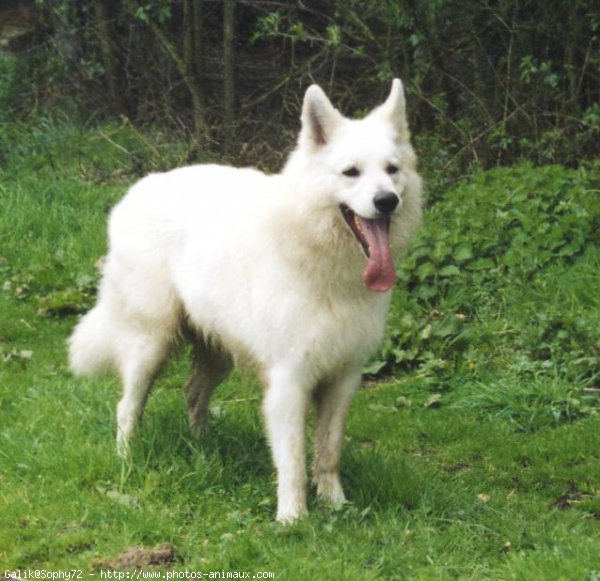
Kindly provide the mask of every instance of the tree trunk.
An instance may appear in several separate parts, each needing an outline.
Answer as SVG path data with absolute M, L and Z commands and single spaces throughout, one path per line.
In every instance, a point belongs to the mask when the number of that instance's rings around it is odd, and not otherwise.
M 200 145 L 206 138 L 207 132 L 207 128 L 205 116 L 204 102 L 201 89 L 193 72 L 189 67 L 184 55 L 180 53 L 175 43 L 170 40 L 157 23 L 150 18 L 144 21 L 161 44 L 163 48 L 172 60 L 186 85 L 191 95 L 193 111 L 195 140 Z M 135 13 L 134 7 L 131 0 L 124 0 L 131 14 Z M 184 21 L 184 31 L 188 25 Z
M 224 74 L 224 114 L 223 118 L 225 133 L 225 152 L 230 153 L 232 148 L 235 130 L 235 55 L 234 51 L 235 29 L 235 0 L 224 0 L 223 9 L 223 22 Z
M 203 11 L 203 0 L 192 0 L 193 6 L 193 26 L 194 34 L 193 39 L 194 69 L 195 75 L 199 83 L 202 83 L 204 78 L 204 34 Z
M 202 88 L 203 72 L 203 35 L 202 0 L 184 0 L 184 17 L 183 60 L 185 64 L 187 83 L 190 88 L 192 98 L 193 108 L 196 146 L 200 146 L 206 141 L 207 133 L 207 128 L 205 116 L 205 101 Z
M 120 63 L 117 53 L 112 24 L 116 11 L 118 0 L 99 0 L 96 9 L 96 16 L 98 33 L 98 37 L 102 54 L 102 60 L 106 76 L 106 81 L 111 103 L 111 109 L 118 114 L 127 114 L 128 108 L 125 96 L 125 92 L 122 87 L 122 77 Z

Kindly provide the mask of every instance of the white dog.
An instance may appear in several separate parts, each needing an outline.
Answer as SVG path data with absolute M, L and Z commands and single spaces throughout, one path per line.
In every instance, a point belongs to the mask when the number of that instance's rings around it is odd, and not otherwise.
M 182 335 L 192 341 L 194 348 L 193 374 L 186 388 L 190 422 L 198 430 L 206 420 L 210 395 L 238 361 L 256 366 L 264 382 L 263 409 L 278 480 L 277 520 L 288 523 L 306 514 L 305 424 L 311 401 L 316 403 L 313 479 L 320 497 L 335 504 L 345 501 L 338 470 L 345 421 L 352 398 L 360 384 L 362 367 L 381 341 L 395 278 L 393 260 L 408 242 L 421 219 L 421 182 L 415 170 L 416 159 L 409 140 L 402 83 L 396 78 L 386 102 L 360 121 L 343 118 L 316 84 L 305 95 L 298 143 L 281 174 L 267 175 L 256 170 L 204 164 L 149 176 L 136 183 L 111 214 L 109 228 L 110 248 L 103 270 L 97 305 L 83 318 L 70 339 L 70 363 L 74 373 L 89 374 L 111 367 L 119 371 L 124 391 L 117 410 L 119 453 L 125 457 L 136 420 L 141 415 L 154 377 Z

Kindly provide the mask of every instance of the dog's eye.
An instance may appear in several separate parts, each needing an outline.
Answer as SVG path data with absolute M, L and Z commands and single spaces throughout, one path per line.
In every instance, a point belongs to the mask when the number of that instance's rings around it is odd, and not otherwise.
M 357 167 L 353 166 L 350 167 L 342 171 L 342 174 L 347 177 L 351 177 L 352 178 L 361 176 L 360 175 L 360 171 Z
M 386 167 L 386 171 L 389 175 L 393 175 L 396 174 L 399 170 L 399 169 L 396 165 L 390 164 Z

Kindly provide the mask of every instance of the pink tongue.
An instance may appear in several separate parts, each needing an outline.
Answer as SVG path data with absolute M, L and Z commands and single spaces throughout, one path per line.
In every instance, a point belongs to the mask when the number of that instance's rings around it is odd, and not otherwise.
M 357 217 L 360 221 L 362 233 L 369 246 L 369 258 L 363 276 L 364 282 L 368 289 L 377 292 L 385 292 L 391 289 L 395 283 L 395 271 L 390 248 L 388 231 L 389 223 L 387 219 L 368 219 Z

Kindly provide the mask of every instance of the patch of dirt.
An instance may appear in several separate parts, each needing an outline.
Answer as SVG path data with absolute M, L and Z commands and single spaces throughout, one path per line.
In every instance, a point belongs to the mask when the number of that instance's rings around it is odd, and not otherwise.
M 162 543 L 152 548 L 142 547 L 130 547 L 126 549 L 118 556 L 112 560 L 106 559 L 95 559 L 92 563 L 93 570 L 106 569 L 112 570 L 129 569 L 144 569 L 150 567 L 159 567 L 173 564 L 178 559 L 175 548 L 171 543 Z
M 565 493 L 561 495 L 554 501 L 553 505 L 560 510 L 567 510 L 580 503 L 593 497 L 593 495 L 580 490 L 575 483 L 571 483 Z
M 458 463 L 448 465 L 444 467 L 444 472 L 451 474 L 464 471 L 469 470 L 473 468 L 473 464 L 466 462 L 456 462 Z

